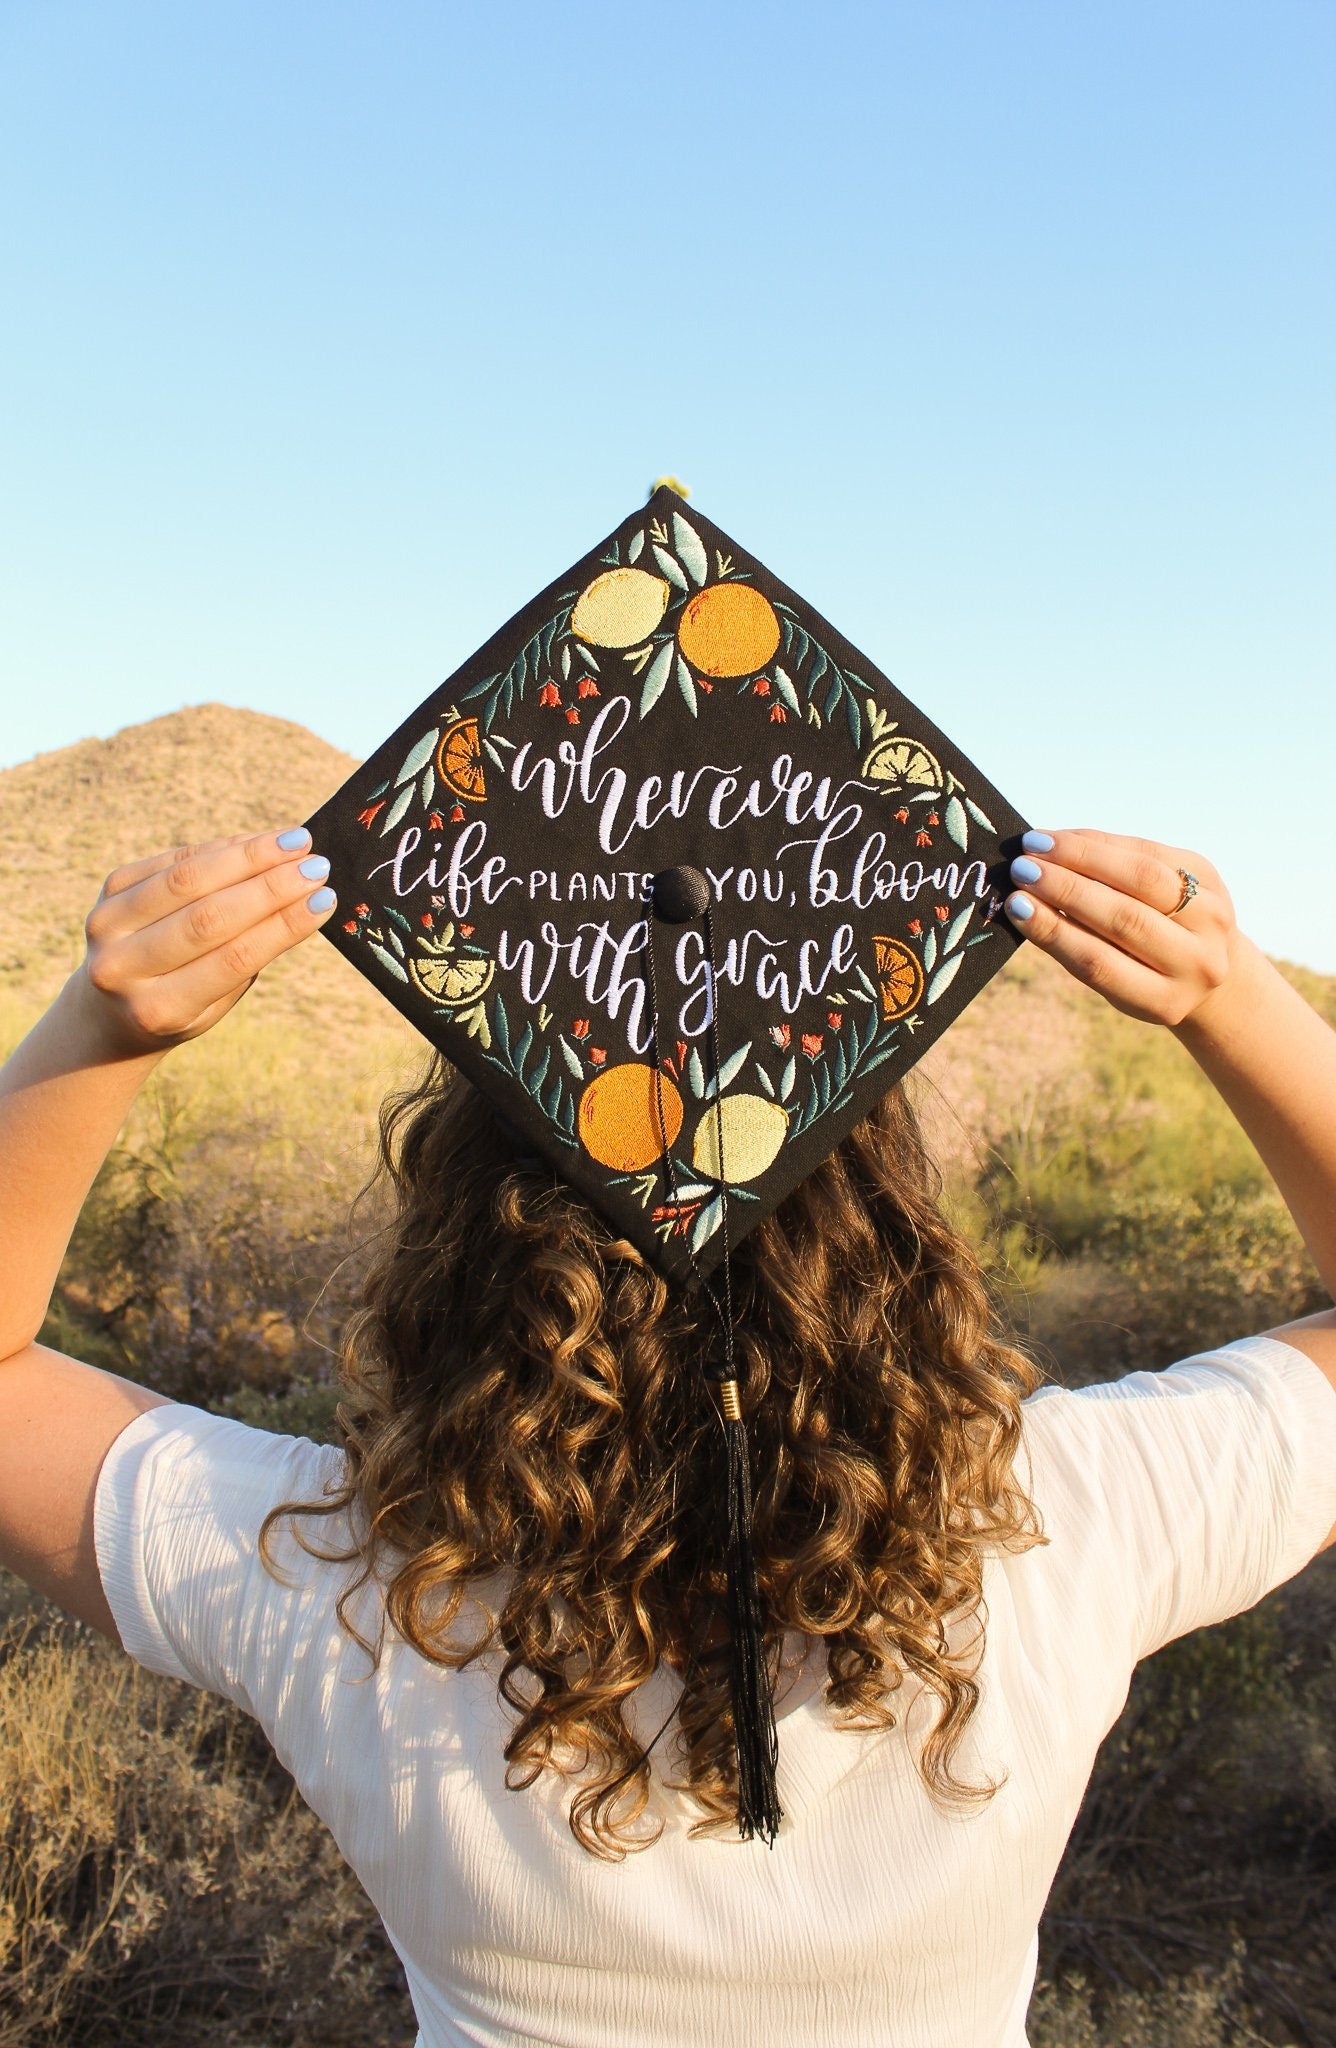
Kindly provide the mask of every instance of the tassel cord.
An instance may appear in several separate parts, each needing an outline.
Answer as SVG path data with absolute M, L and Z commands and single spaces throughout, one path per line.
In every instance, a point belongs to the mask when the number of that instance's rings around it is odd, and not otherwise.
M 783 1816 L 777 1789 L 778 1739 L 764 1637 L 764 1615 L 754 1554 L 748 1436 L 741 1410 L 735 1363 L 734 1308 L 728 1228 L 728 1197 L 721 1098 L 716 963 L 713 921 L 708 898 L 704 910 L 709 983 L 709 1033 L 721 1208 L 723 1299 L 706 1278 L 688 1239 L 688 1258 L 722 1332 L 724 1369 L 717 1377 L 726 1464 L 727 1545 L 726 1564 L 732 1652 L 732 1698 L 738 1785 L 737 1814 L 739 1833 L 745 1841 L 760 1835 L 772 1846 Z M 676 1170 L 667 1136 L 659 1051 L 659 1017 L 651 916 L 647 917 L 645 941 L 660 1141 L 670 1197 L 677 1201 Z

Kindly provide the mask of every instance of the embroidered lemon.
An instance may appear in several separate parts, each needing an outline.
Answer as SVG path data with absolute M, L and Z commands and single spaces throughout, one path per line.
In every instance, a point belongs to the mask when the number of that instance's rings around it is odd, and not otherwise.
M 444 730 L 437 749 L 436 766 L 441 782 L 457 800 L 484 802 L 486 794 L 482 754 L 477 718 L 463 717 L 452 721 Z
M 908 1014 L 920 1000 L 924 985 L 923 969 L 917 954 L 899 940 L 889 937 L 874 935 L 877 975 L 883 1019 L 892 1020 Z
M 923 744 L 905 735 L 887 735 L 877 742 L 866 757 L 861 772 L 864 778 L 898 787 L 941 790 L 942 772 L 939 762 Z
M 747 1182 L 762 1175 L 778 1155 L 788 1133 L 788 1115 L 779 1104 L 757 1094 L 726 1095 L 718 1105 L 708 1104 L 703 1112 L 695 1135 L 692 1158 L 696 1171 L 715 1180 L 724 1178 L 720 1162 L 719 1127 L 722 1123 L 723 1166 L 730 1184 Z
M 571 633 L 596 646 L 615 649 L 629 648 L 646 639 L 662 621 L 670 593 L 667 580 L 638 568 L 625 566 L 598 575 L 580 594 L 571 617 Z
M 683 1101 L 672 1079 L 644 1062 L 627 1062 L 604 1070 L 587 1085 L 579 1101 L 578 1132 L 586 1151 L 602 1165 L 618 1172 L 640 1172 L 660 1160 L 666 1147 L 675 1143 L 683 1120 Z
M 473 1002 L 486 991 L 495 974 L 495 960 L 486 957 L 467 955 L 457 958 L 430 952 L 408 961 L 409 979 L 430 999 L 444 1006 L 454 1008 Z
M 698 592 L 685 606 L 678 628 L 678 642 L 681 652 L 698 672 L 708 677 L 725 678 L 742 676 L 764 667 L 776 654 L 781 640 L 779 620 L 768 600 L 748 583 L 730 582 L 712 585 Z

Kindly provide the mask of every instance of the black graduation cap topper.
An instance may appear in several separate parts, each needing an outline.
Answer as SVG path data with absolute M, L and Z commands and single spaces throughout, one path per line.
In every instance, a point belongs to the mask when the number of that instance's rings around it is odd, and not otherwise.
M 1001 914 L 1009 847 L 1026 823 L 936 726 L 825 620 L 670 488 L 661 488 L 602 543 L 524 608 L 396 730 L 308 823 L 341 903 L 325 934 L 613 1224 L 669 1275 L 704 1274 L 792 1189 L 920 1056 L 1008 958 L 1019 937 Z

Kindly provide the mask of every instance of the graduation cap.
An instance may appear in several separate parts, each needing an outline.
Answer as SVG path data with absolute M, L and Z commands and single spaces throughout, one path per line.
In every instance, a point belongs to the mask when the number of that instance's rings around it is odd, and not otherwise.
M 1009 957 L 1019 937 L 1003 915 L 1008 863 L 1026 823 L 933 722 L 835 628 L 667 485 L 522 609 L 415 710 L 308 822 L 340 901 L 324 935 L 492 1102 L 502 1117 L 664 1275 L 699 1287 L 721 1323 L 721 1358 L 711 1367 L 728 1450 L 728 1543 L 741 1832 L 773 1838 L 780 1817 L 774 1782 L 776 1743 L 750 1534 L 750 1484 L 733 1355 L 729 1253 L 901 1078 Z

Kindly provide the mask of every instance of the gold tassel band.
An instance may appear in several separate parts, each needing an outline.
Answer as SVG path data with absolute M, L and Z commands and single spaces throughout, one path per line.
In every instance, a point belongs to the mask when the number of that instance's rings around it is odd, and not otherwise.
M 740 1421 L 742 1415 L 738 1382 L 730 1379 L 718 1383 L 719 1398 L 723 1415 L 726 1420 Z

